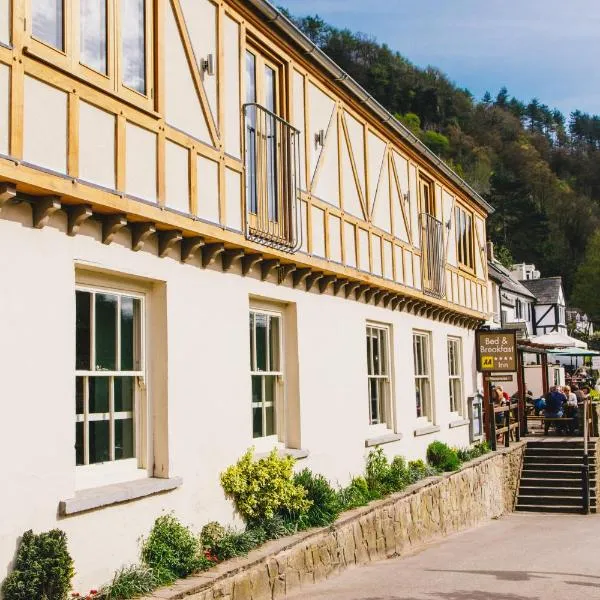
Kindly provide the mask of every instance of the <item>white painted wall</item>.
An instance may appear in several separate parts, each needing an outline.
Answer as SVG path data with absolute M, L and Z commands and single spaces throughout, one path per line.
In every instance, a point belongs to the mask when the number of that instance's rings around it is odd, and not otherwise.
M 6 45 L 10 44 L 10 40 L 11 10 L 11 4 L 10 0 L 0 0 L 0 42 L 6 44 Z
M 114 115 L 81 100 L 79 104 L 79 179 L 112 189 L 116 188 L 115 179 L 116 181 L 115 132 L 116 120 Z
M 5 576 L 20 536 L 25 529 L 44 530 L 57 526 L 67 531 L 76 569 L 75 589 L 86 590 L 106 582 L 117 567 L 137 560 L 140 536 L 147 534 L 156 516 L 171 510 L 197 530 L 209 520 L 231 521 L 233 513 L 218 484 L 218 474 L 251 446 L 249 351 L 247 338 L 249 295 L 254 295 L 296 305 L 297 319 L 301 446 L 310 452 L 309 458 L 299 463 L 342 483 L 364 469 L 365 441 L 370 433 L 367 417 L 365 329 L 367 320 L 388 324 L 392 329 L 395 424 L 403 440 L 385 446 L 386 453 L 423 458 L 427 444 L 436 438 L 461 447 L 468 443 L 468 427 L 450 428 L 446 346 L 447 335 L 463 337 L 465 398 L 476 389 L 473 367 L 474 334 L 459 328 L 343 298 L 316 294 L 261 281 L 258 275 L 223 274 L 219 263 L 204 271 L 197 260 L 184 266 L 174 256 L 159 260 L 154 239 L 140 252 L 131 252 L 129 232 L 123 230 L 111 246 L 102 245 L 99 222 L 87 221 L 78 237 L 66 236 L 66 215 L 58 212 L 45 230 L 32 230 L 29 207 L 7 206 L 0 220 L 0 270 L 4 279 L 0 299 L 1 363 L 0 398 L 5 399 L 0 427 L 0 455 L 12 457 L 3 463 L 3 512 L 11 517 L 0 521 L 0 580 Z M 148 278 L 166 285 L 167 339 L 149 337 L 148 345 L 167 345 L 167 378 L 169 474 L 183 477 L 184 485 L 175 492 L 57 520 L 58 501 L 72 497 L 75 491 L 74 440 L 74 404 L 75 264 L 81 262 L 114 272 Z M 439 433 L 414 438 L 416 423 L 411 344 L 413 327 L 432 332 L 435 410 Z

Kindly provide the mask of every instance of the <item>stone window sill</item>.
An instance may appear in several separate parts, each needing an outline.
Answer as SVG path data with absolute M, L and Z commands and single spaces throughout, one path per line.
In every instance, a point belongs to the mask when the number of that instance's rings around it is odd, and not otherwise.
M 460 420 L 456 420 L 449 423 L 449 428 L 455 428 L 469 425 L 470 422 L 469 419 L 458 419 Z
M 171 478 L 148 478 L 78 491 L 74 497 L 59 502 L 59 513 L 63 516 L 72 515 L 91 510 L 130 501 L 173 490 L 181 486 L 183 482 L 181 476 Z
M 304 449 L 280 448 L 278 451 L 279 456 L 284 457 L 291 456 L 297 460 L 306 459 L 309 455 L 309 451 Z M 255 458 L 259 459 L 266 458 L 271 453 L 269 452 L 256 453 Z
M 417 437 L 427 435 L 441 431 L 440 430 L 440 426 L 434 425 L 429 425 L 424 427 L 416 429 L 414 432 L 415 437 Z
M 397 441 L 400 441 L 403 437 L 401 433 L 389 433 L 378 436 L 373 437 L 365 440 L 365 446 L 367 448 Z

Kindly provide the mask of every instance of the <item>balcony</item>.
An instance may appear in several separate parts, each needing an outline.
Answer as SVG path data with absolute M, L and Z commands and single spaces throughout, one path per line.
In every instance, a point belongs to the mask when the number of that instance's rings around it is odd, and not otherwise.
M 267 246 L 292 253 L 296 252 L 302 244 L 302 234 L 300 212 L 300 132 L 278 116 L 258 104 L 246 104 L 243 108 L 245 125 L 246 211 L 245 234 L 248 239 Z
M 439 298 L 444 298 L 446 294 L 445 285 L 445 267 L 446 261 L 443 228 L 443 223 L 428 213 L 420 213 L 421 249 L 421 267 L 423 291 L 425 294 Z

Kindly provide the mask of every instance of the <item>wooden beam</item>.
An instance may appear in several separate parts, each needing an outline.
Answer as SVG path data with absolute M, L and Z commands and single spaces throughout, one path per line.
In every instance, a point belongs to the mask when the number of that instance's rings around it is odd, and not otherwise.
M 350 283 L 349 281 L 345 288 L 345 298 L 349 298 L 350 296 L 360 285 L 358 282 L 352 281 Z
M 181 261 L 185 263 L 189 262 L 196 254 L 200 248 L 205 245 L 205 241 L 203 237 L 199 236 L 193 236 L 195 237 L 184 238 L 181 243 Z
M 311 272 L 311 269 L 307 268 L 301 268 L 294 271 L 293 276 L 293 287 L 295 288 L 303 282 L 308 276 Z
M 161 258 L 167 255 L 167 254 L 172 247 L 183 239 L 183 235 L 182 231 L 178 230 L 162 230 L 158 232 L 158 253 Z
M 111 243 L 118 231 L 127 225 L 127 219 L 122 215 L 110 215 L 102 219 L 102 242 L 107 245 Z
M 367 304 L 370 303 L 371 300 L 379 290 L 376 288 L 369 288 L 365 293 L 365 300 Z
M 244 256 L 244 251 L 240 248 L 236 249 L 227 249 L 221 254 L 222 266 L 223 271 L 225 272 L 229 271 L 232 267 L 234 262 L 238 259 Z
M 320 293 L 325 293 L 330 284 L 334 283 L 336 281 L 336 277 L 333 275 L 327 275 L 322 277 L 319 281 L 319 289 Z
M 246 276 L 251 271 L 254 266 L 262 260 L 262 255 L 258 253 L 253 253 L 244 255 L 241 260 L 242 266 L 242 275 Z
M 306 291 L 310 291 L 314 285 L 314 284 L 320 280 L 325 276 L 322 272 L 313 272 L 307 276 L 306 281 Z
M 356 300 L 360 300 L 361 298 L 364 294 L 370 287 L 370 286 L 365 284 L 361 285 L 359 284 L 355 291 L 355 296 Z
M 383 299 L 383 304 L 384 308 L 388 308 L 394 297 L 394 295 L 392 292 L 388 292 L 382 295 L 380 299 L 379 298 L 378 301 Z
M 263 260 L 260 266 L 261 268 L 261 279 L 264 281 L 268 279 L 273 270 L 279 267 L 280 263 L 279 259 L 267 259 Z
M 225 251 L 224 243 L 220 242 L 205 245 L 202 249 L 202 265 L 205 269 L 212 264 L 216 259 L 219 255 Z
M 15 198 L 16 194 L 16 186 L 14 183 L 4 182 L 0 184 L 0 212 L 4 204 L 11 200 Z
M 136 223 L 138 222 L 130 224 L 132 239 L 132 251 L 140 251 L 143 247 L 146 241 L 152 234 L 156 233 L 156 228 L 154 224 L 155 223 L 145 222 Z
M 82 224 L 93 215 L 93 212 L 90 205 L 77 205 L 73 206 L 64 206 L 68 216 L 68 229 L 67 231 L 69 236 L 75 236 L 79 231 Z
M 294 264 L 290 263 L 287 263 L 280 266 L 278 270 L 278 280 L 279 284 L 282 284 L 290 274 L 297 270 L 298 267 Z
M 333 285 L 334 293 L 334 295 L 336 295 L 344 288 L 348 285 L 349 281 L 346 279 L 336 279 L 336 280 Z
M 61 203 L 59 198 L 55 196 L 48 196 L 46 197 L 41 197 L 32 201 L 32 213 L 33 227 L 40 229 L 46 226 L 50 219 L 51 215 L 61 208 Z
M 375 295 L 375 305 L 378 305 L 381 301 L 386 299 L 390 296 L 390 292 L 386 290 L 378 290 L 376 294 Z M 384 304 L 385 307 L 387 307 L 387 304 Z

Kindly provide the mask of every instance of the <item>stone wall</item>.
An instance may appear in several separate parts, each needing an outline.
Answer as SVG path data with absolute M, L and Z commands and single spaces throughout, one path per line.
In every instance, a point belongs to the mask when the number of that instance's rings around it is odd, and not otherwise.
M 273 600 L 282 597 L 301 586 L 320 581 L 350 567 L 409 553 L 429 542 L 513 511 L 526 442 L 520 443 L 468 463 L 457 472 L 424 480 L 402 492 L 358 509 L 345 513 L 331 527 L 313 530 L 271 542 L 251 553 L 248 557 L 227 561 L 205 573 L 181 581 L 171 587 L 159 590 L 147 599 L 234 600 Z

